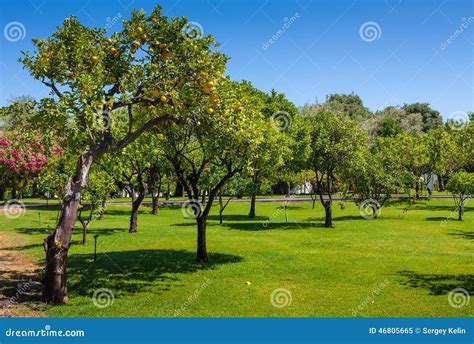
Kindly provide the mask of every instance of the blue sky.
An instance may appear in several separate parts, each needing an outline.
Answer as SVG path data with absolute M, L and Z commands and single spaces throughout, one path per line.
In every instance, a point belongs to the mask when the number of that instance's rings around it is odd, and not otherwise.
M 285 93 L 289 99 L 299 106 L 307 102 L 324 101 L 327 94 L 356 92 L 371 110 L 381 109 L 388 105 L 400 105 L 413 102 L 428 102 L 446 118 L 455 111 L 474 111 L 474 1 L 470 0 L 371 0 L 323 1 L 319 0 L 235 1 L 210 0 L 166 1 L 112 0 L 93 1 L 89 0 L 17 0 L 13 1 L 1 0 L 0 24 L 2 31 L 0 38 L 0 106 L 4 105 L 13 97 L 27 94 L 38 98 L 47 95 L 47 91 L 39 81 L 33 80 L 17 61 L 21 50 L 31 49 L 31 38 L 49 36 L 64 18 L 74 14 L 86 25 L 98 27 L 111 26 L 110 31 L 120 29 L 119 19 L 128 17 L 131 9 L 143 8 L 148 11 L 156 4 L 160 4 L 168 16 L 187 16 L 190 21 L 198 22 L 206 34 L 213 34 L 221 44 L 220 49 L 231 57 L 227 72 L 235 80 L 248 79 L 257 87 L 268 92 L 272 88 Z M 13 23 L 20 28 L 21 36 L 14 36 Z

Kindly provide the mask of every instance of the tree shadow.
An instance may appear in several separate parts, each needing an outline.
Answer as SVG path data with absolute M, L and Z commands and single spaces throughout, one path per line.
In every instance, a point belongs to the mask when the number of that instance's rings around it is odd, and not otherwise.
M 465 231 L 457 230 L 455 231 L 447 234 L 449 235 L 456 236 L 466 239 L 470 240 L 474 240 L 474 231 Z
M 97 234 L 106 236 L 128 231 L 128 227 L 120 228 L 117 227 L 113 228 L 93 228 L 87 229 L 87 234 L 93 235 Z M 15 228 L 14 230 L 19 233 L 24 234 L 34 235 L 39 234 L 48 235 L 55 229 L 51 228 L 35 228 L 21 227 L 19 228 Z M 76 226 L 73 231 L 73 234 L 82 233 L 82 228 Z
M 70 283 L 69 292 L 84 296 L 91 296 L 97 288 L 110 288 L 116 297 L 140 292 L 145 290 L 155 294 L 179 285 L 179 279 L 175 274 L 187 274 L 209 269 L 213 269 L 222 264 L 238 263 L 244 260 L 241 257 L 218 253 L 210 253 L 208 263 L 197 263 L 194 251 L 172 250 L 144 250 L 97 253 L 97 261 L 93 263 L 93 254 L 73 254 L 68 259 L 68 273 L 70 277 Z
M 0 275 L 2 278 L 0 285 L 0 309 L 9 307 L 15 304 L 28 303 L 36 303 L 41 301 L 41 293 L 40 270 L 37 271 L 20 273 L 7 270 L 0 270 Z
M 253 218 L 249 218 L 248 215 L 240 214 L 230 214 L 226 215 L 224 212 L 223 216 L 223 220 L 226 221 L 242 221 L 247 222 L 264 221 L 268 219 L 268 217 L 266 216 L 256 216 Z M 219 216 L 217 215 L 209 215 L 207 220 L 219 221 Z
M 2 246 L 2 250 L 9 251 L 19 251 L 31 249 L 35 249 L 39 247 L 41 247 L 44 245 L 41 243 L 37 243 L 35 244 L 31 244 L 19 246 L 3 247 Z
M 420 288 L 427 289 L 430 295 L 444 295 L 456 288 L 462 288 L 468 291 L 474 290 L 474 275 L 470 274 L 459 274 L 455 275 L 439 274 L 419 274 L 412 271 L 400 271 L 396 273 L 406 279 L 400 284 L 415 288 Z
M 272 222 L 267 220 L 260 222 L 224 222 L 222 226 L 227 227 L 233 230 L 253 231 L 274 230 L 303 230 L 311 228 L 317 228 L 324 227 L 322 223 L 296 222 Z
M 427 221 L 442 221 L 449 220 L 449 218 L 445 216 L 439 216 L 435 217 L 428 217 L 424 219 Z

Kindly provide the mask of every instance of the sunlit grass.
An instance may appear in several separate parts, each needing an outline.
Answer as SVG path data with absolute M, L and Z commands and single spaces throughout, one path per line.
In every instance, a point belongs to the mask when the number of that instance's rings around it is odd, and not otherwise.
M 472 303 L 460 308 L 452 307 L 448 301 L 448 292 L 457 287 L 474 292 L 473 240 L 474 207 L 468 208 L 463 222 L 457 221 L 452 200 L 420 201 L 410 207 L 402 201 L 382 209 L 381 217 L 375 220 L 364 220 L 353 203 L 345 202 L 345 209 L 340 209 L 339 202 L 334 203 L 334 229 L 323 228 L 323 210 L 320 204 L 313 210 L 310 202 L 291 203 L 288 207 L 288 223 L 280 202 L 257 203 L 257 218 L 247 219 L 249 204 L 241 202 L 230 203 L 224 215 L 224 225 L 218 225 L 217 207 L 210 216 L 208 230 L 209 264 L 203 265 L 194 262 L 196 230 L 192 219 L 184 219 L 179 208 L 161 208 L 158 216 L 151 215 L 149 207 L 142 207 L 137 234 L 128 234 L 128 206 L 110 206 L 104 221 L 94 221 L 91 225 L 87 245 L 82 247 L 79 227 L 75 232 L 69 254 L 68 266 L 70 303 L 66 306 L 47 308 L 49 316 L 163 317 L 174 316 L 198 317 L 269 316 L 319 317 L 323 316 L 404 317 L 453 317 L 474 315 Z M 31 209 L 23 218 L 11 220 L 0 214 L 0 230 L 10 231 L 24 238 L 23 252 L 40 260 L 44 259 L 42 240 L 54 226 L 58 208 L 43 208 Z M 95 307 L 91 296 L 100 288 L 111 289 L 115 298 L 113 304 L 104 308 Z M 285 288 L 291 296 L 291 304 L 281 308 L 273 307 L 269 296 L 276 288 Z M 93 263 L 93 235 L 98 235 L 98 261 Z

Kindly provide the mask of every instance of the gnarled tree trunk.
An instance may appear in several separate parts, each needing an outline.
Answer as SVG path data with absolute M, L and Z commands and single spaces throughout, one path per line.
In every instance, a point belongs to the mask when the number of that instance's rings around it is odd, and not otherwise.
M 80 155 L 77 162 L 74 176 L 70 178 L 65 188 L 62 206 L 60 215 L 56 229 L 44 240 L 44 247 L 46 254 L 46 265 L 44 274 L 42 298 L 43 302 L 58 304 L 68 303 L 66 265 L 67 255 L 70 244 L 73 228 L 77 218 L 79 206 L 81 189 L 86 186 L 88 173 L 95 157 L 91 151 L 86 151 Z

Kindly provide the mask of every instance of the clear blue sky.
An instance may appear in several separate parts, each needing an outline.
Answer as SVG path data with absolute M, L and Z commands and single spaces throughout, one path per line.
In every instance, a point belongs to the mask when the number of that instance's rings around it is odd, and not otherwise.
M 64 18 L 74 14 L 86 25 L 104 27 L 116 17 L 128 18 L 130 9 L 143 8 L 148 11 L 156 4 L 160 4 L 167 15 L 185 16 L 201 25 L 205 34 L 213 34 L 222 45 L 220 49 L 231 57 L 227 71 L 233 79 L 248 79 L 261 89 L 267 91 L 273 88 L 286 94 L 288 98 L 299 106 L 307 102 L 324 101 L 327 94 L 356 92 L 371 110 L 381 109 L 388 105 L 399 105 L 412 102 L 428 102 L 446 118 L 454 111 L 474 111 L 474 58 L 474 0 L 435 1 L 431 0 L 355 0 L 341 1 L 322 0 L 253 1 L 191 0 L 185 1 L 93 0 L 1 0 L 0 25 L 2 30 L 0 38 L 0 105 L 4 106 L 11 97 L 27 94 L 39 98 L 47 94 L 41 83 L 32 79 L 17 61 L 21 50 L 31 49 L 31 37 L 48 37 Z M 24 26 L 24 38 L 11 43 L 16 37 L 6 32 L 5 27 L 15 20 Z M 376 39 L 362 34 L 360 28 L 366 22 L 375 22 Z M 286 22 L 287 29 L 272 43 L 263 48 Z M 110 30 L 119 29 L 120 24 L 114 24 Z M 450 44 L 446 43 L 450 36 L 455 37 Z

